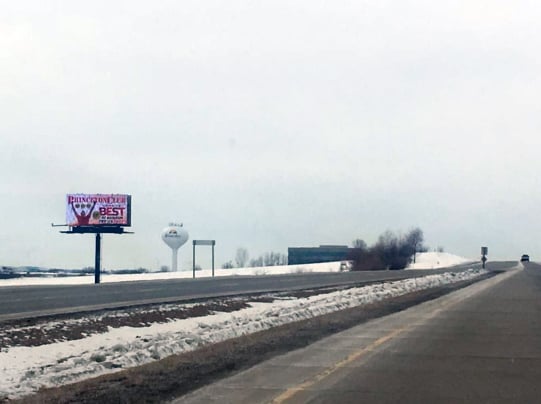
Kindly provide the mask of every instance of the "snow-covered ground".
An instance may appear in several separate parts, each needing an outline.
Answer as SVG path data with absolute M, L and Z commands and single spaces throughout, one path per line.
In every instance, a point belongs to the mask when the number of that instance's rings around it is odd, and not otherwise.
M 413 263 L 409 265 L 408 269 L 434 269 L 438 268 L 456 266 L 456 265 L 472 263 L 476 261 L 455 255 L 449 253 L 441 252 L 427 252 L 425 253 L 418 253 L 416 256 L 416 262 L 414 265 Z
M 245 268 L 222 269 L 215 268 L 215 276 L 237 276 L 241 275 L 250 276 L 280 274 L 315 272 L 339 272 L 342 264 L 347 266 L 347 262 L 330 262 L 328 263 L 322 263 L 299 265 L 292 265 Z M 64 285 L 87 284 L 94 282 L 94 273 L 84 276 L 54 277 L 29 277 L 6 279 L 0 280 L 0 286 L 37 285 Z M 101 283 L 131 281 L 179 279 L 193 278 L 193 270 L 183 270 L 176 272 L 153 272 L 137 274 L 101 274 Z M 195 278 L 206 278 L 212 276 L 212 269 L 204 269 L 195 271 Z
M 274 266 L 250 268 L 215 269 L 215 276 L 232 276 L 245 275 L 249 276 L 315 272 L 338 272 L 348 266 L 347 262 L 336 262 L 296 265 Z M 0 279 L 0 286 L 37 285 L 59 285 L 88 284 L 94 282 L 94 274 L 85 276 L 55 277 L 29 277 L 6 279 Z M 411 265 L 408 269 L 431 269 L 448 267 L 474 261 L 462 257 L 446 253 L 417 253 L 416 264 Z M 128 281 L 192 278 L 193 272 L 189 270 L 174 272 L 155 272 L 139 274 L 114 275 L 108 274 L 102 274 L 101 283 Z M 196 271 L 196 278 L 212 277 L 211 269 Z
M 415 291 L 478 277 L 486 272 L 481 269 L 470 269 L 463 272 L 424 276 L 420 278 L 389 282 L 319 294 L 304 298 L 279 299 L 267 303 L 251 302 L 248 308 L 229 313 L 214 313 L 205 317 L 199 317 L 152 324 L 145 327 L 132 327 L 110 328 L 105 332 L 75 340 L 56 342 L 34 347 L 1 347 L 0 355 L 0 397 L 14 398 L 33 393 L 43 386 L 57 386 L 139 365 L 160 359 L 176 353 L 186 352 L 205 344 L 214 343 L 234 337 L 267 329 L 276 326 L 352 307 L 360 306 Z

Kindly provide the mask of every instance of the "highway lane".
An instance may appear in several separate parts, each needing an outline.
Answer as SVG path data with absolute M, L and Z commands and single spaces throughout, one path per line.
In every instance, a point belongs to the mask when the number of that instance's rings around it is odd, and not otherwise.
M 376 281 L 408 278 L 443 272 L 447 270 L 459 271 L 479 264 L 470 265 L 448 269 L 413 271 L 379 271 L 328 273 L 310 273 L 283 275 L 218 277 L 214 278 L 144 281 L 61 286 L 32 286 L 0 287 L 0 321 L 62 313 L 70 313 L 108 308 L 115 308 L 152 303 L 173 302 L 240 294 L 295 290 L 328 286 L 369 283 Z
M 385 317 L 368 322 L 320 341 L 305 348 L 282 355 L 180 398 L 175 403 L 191 404 L 220 402 L 287 403 L 454 403 L 458 402 L 477 403 L 531 403 L 540 401 L 541 393 L 541 288 L 541 265 L 526 264 L 524 269 L 514 269 L 437 299 Z

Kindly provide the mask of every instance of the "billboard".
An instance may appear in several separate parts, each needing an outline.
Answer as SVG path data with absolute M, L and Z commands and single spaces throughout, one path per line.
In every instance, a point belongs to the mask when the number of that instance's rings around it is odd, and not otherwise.
M 121 194 L 68 194 L 66 198 L 66 223 L 70 226 L 74 227 L 83 226 L 131 226 L 131 195 Z

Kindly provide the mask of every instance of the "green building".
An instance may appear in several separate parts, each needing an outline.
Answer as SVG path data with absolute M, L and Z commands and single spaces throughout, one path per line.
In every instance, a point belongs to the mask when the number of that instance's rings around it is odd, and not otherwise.
M 306 264 L 326 262 L 342 261 L 347 260 L 352 249 L 347 246 L 339 245 L 322 245 L 318 247 L 292 247 L 288 248 L 288 264 L 291 265 Z

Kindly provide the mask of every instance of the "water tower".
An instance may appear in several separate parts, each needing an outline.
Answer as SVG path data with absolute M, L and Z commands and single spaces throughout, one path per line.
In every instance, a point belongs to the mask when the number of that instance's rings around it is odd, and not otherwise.
M 189 237 L 188 232 L 183 228 L 183 224 L 170 223 L 169 226 L 164 229 L 161 234 L 162 239 L 172 250 L 172 271 L 177 271 L 177 263 L 178 249 L 184 244 L 185 244 Z

